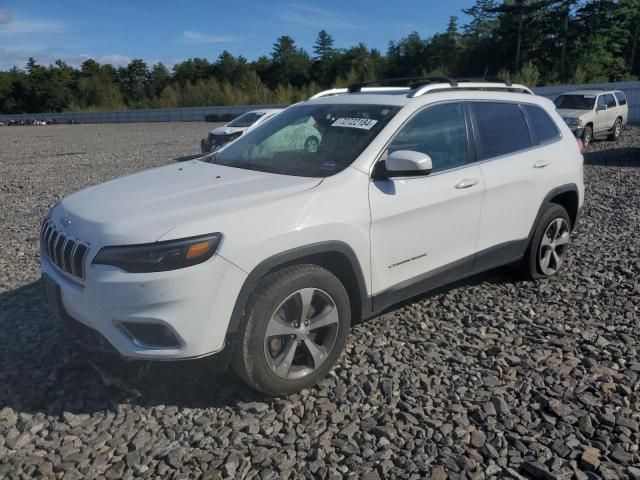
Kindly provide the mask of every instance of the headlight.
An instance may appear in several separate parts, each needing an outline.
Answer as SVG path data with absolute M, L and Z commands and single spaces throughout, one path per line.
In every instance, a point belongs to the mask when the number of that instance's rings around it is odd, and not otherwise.
M 578 126 L 579 124 L 579 119 L 577 118 L 565 118 L 565 121 L 568 126 Z
M 219 233 L 206 235 L 184 239 L 136 245 L 105 247 L 100 250 L 92 262 L 94 264 L 112 265 L 132 273 L 156 272 L 173 270 L 183 268 L 201 263 L 209 259 L 215 252 L 223 235 Z

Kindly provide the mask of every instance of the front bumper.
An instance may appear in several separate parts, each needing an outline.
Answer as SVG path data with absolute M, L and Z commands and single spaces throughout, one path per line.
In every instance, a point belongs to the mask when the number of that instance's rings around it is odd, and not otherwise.
M 128 359 L 157 360 L 175 360 L 201 357 L 223 351 L 228 327 L 238 293 L 246 277 L 245 272 L 218 255 L 199 265 L 173 271 L 136 274 L 125 272 L 115 267 L 99 265 L 87 265 L 86 281 L 82 284 L 71 279 L 50 262 L 41 251 L 42 272 L 47 286 L 47 297 L 56 314 L 82 342 L 88 350 L 114 352 Z M 174 334 L 176 341 L 174 345 L 158 346 L 138 341 L 125 326 L 132 324 L 150 326 L 158 325 Z
M 201 140 L 200 144 L 201 150 L 201 152 L 206 154 L 211 152 L 212 146 L 211 142 L 206 138 Z
M 569 127 L 572 132 L 575 136 L 577 138 L 581 138 L 584 131 L 584 127 L 572 126 L 574 127 Z

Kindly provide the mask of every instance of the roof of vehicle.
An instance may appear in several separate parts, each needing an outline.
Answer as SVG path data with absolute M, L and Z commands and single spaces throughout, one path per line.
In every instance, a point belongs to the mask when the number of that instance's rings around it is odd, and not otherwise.
M 596 95 L 606 93 L 611 93 L 620 92 L 620 90 L 594 89 L 582 89 L 578 90 L 568 91 L 561 94 L 562 95 Z
M 282 112 L 285 109 L 281 108 L 274 108 L 270 109 L 260 109 L 252 110 L 244 113 L 258 113 L 265 114 Z

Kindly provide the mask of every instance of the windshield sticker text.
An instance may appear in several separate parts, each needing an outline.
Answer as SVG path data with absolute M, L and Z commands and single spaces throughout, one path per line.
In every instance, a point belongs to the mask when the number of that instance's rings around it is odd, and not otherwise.
M 370 130 L 377 122 L 377 120 L 362 118 L 339 118 L 332 123 L 332 127 L 343 127 L 361 129 L 366 130 Z

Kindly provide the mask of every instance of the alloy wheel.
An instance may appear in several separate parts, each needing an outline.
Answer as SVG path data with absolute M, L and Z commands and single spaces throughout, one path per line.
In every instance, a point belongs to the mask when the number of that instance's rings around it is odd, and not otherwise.
M 316 288 L 305 288 L 297 291 L 286 298 L 276 309 L 268 322 L 264 339 L 264 352 L 267 363 L 273 373 L 284 379 L 298 379 L 308 376 L 320 367 L 330 354 L 336 342 L 339 325 L 339 313 L 334 301 L 326 292 Z
M 539 249 L 539 266 L 542 273 L 547 276 L 554 275 L 559 269 L 563 262 L 566 255 L 570 238 L 569 226 L 564 218 L 556 218 L 549 223 L 542 237 Z

